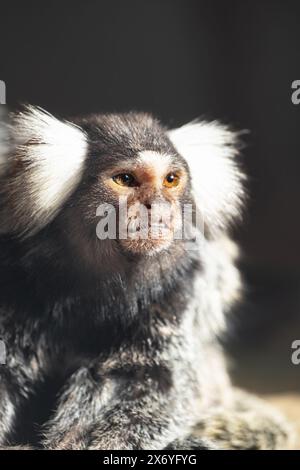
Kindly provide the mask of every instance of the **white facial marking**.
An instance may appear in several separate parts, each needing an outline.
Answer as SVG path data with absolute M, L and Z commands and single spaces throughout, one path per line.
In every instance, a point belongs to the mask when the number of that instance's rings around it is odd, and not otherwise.
M 172 161 L 171 155 L 162 154 L 157 152 L 151 151 L 141 151 L 138 158 L 140 164 L 143 166 L 151 167 L 152 170 L 157 178 L 161 178 L 165 176 L 170 168 Z

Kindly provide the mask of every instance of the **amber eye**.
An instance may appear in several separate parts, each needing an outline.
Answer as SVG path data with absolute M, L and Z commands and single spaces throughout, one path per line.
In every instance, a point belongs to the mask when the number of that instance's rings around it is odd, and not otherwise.
M 168 188 L 172 188 L 178 186 L 180 181 L 180 178 L 178 174 L 176 173 L 170 173 L 164 178 L 163 185 Z
M 139 185 L 134 177 L 134 176 L 128 173 L 121 173 L 112 177 L 113 181 L 119 185 L 129 187 L 133 187 Z

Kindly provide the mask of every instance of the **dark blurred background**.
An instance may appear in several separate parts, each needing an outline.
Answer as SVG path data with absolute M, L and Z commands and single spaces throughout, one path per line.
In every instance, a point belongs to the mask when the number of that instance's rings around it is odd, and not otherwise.
M 300 282 L 300 219 L 298 211 L 300 196 L 300 106 L 293 105 L 291 98 L 293 81 L 300 78 L 300 2 L 277 0 L 217 0 L 85 1 L 77 2 L 2 2 L 0 10 L 1 21 L 0 36 L 1 51 L 0 78 L 7 83 L 7 104 L 13 107 L 21 101 L 39 105 L 54 113 L 69 115 L 91 112 L 137 110 L 151 111 L 172 127 L 200 116 L 210 119 L 219 119 L 239 129 L 248 129 L 252 132 L 246 137 L 247 145 L 243 152 L 243 163 L 248 175 L 249 202 L 244 224 L 234 233 L 243 250 L 242 268 L 247 284 L 247 302 L 234 322 L 234 333 L 228 343 L 237 360 L 236 382 L 265 393 L 300 391 L 300 374 L 290 359 L 292 341 L 300 337 Z

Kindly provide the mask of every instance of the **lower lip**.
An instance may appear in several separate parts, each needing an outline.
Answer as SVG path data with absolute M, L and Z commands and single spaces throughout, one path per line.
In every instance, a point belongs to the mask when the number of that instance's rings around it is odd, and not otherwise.
M 170 230 L 170 229 L 167 225 L 163 224 L 152 224 L 150 227 L 151 230 Z
M 162 225 L 153 225 L 149 226 L 148 230 L 151 232 L 167 232 L 171 231 L 170 227 L 166 226 L 168 225 L 164 225 L 160 224 Z M 144 230 L 139 228 L 133 228 L 129 227 L 128 229 L 128 233 L 138 233 Z

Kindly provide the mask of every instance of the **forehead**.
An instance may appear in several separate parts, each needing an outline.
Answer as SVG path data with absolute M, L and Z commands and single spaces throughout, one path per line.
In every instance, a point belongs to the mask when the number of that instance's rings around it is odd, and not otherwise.
M 101 165 L 106 166 L 114 165 L 126 160 L 133 163 L 157 163 L 159 159 L 167 164 L 174 162 L 184 164 L 183 160 L 178 154 L 168 137 L 166 130 L 158 121 L 148 114 L 136 113 L 130 113 L 126 114 L 114 114 L 93 116 L 84 120 L 78 124 L 84 129 L 88 136 L 90 155 L 92 158 L 98 160 Z

